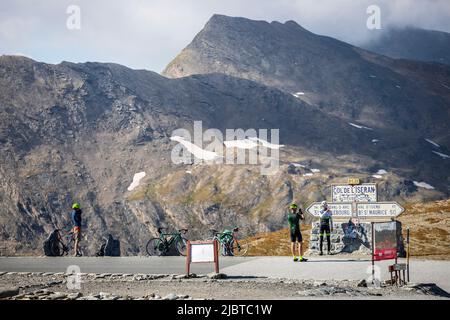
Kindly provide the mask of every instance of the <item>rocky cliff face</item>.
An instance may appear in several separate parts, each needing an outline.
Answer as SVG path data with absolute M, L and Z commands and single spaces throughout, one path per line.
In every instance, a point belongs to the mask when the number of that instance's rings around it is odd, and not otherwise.
M 325 186 L 352 175 L 367 181 L 379 181 L 381 199 L 405 201 L 448 197 L 448 162 L 433 152 L 447 153 L 448 132 L 443 133 L 442 122 L 447 129 L 448 117 L 439 104 L 422 109 L 418 117 L 414 106 L 407 112 L 401 111 L 405 119 L 398 127 L 390 124 L 395 118 L 368 129 L 349 120 L 351 113 L 342 104 L 333 111 L 328 105 L 316 104 L 299 94 L 294 97 L 283 83 L 272 83 L 264 77 L 271 74 L 283 79 L 273 61 L 278 53 L 263 52 L 273 69 L 253 78 L 242 73 L 254 74 L 253 66 L 266 65 L 252 60 L 255 53 L 249 52 L 246 70 L 236 56 L 228 56 L 237 72 L 206 73 L 172 79 L 147 71 L 129 69 L 120 65 L 96 63 L 49 65 L 21 57 L 4 56 L 0 58 L 0 238 L 7 253 L 39 253 L 44 237 L 56 226 L 68 225 L 70 204 L 75 200 L 83 204 L 85 225 L 84 232 L 88 254 L 94 254 L 105 234 L 111 233 L 120 239 L 123 254 L 143 254 L 146 241 L 155 234 L 158 226 L 190 229 L 188 236 L 193 239 L 204 237 L 209 229 L 238 224 L 245 234 L 275 230 L 286 225 L 284 211 L 288 203 L 295 200 L 304 204 L 325 198 L 330 192 Z M 183 128 L 192 131 L 193 121 L 203 121 L 203 129 L 280 129 L 280 166 L 273 176 L 260 175 L 260 166 L 223 164 L 174 164 L 170 159 L 172 150 L 178 144 L 170 139 L 174 129 Z M 258 39 L 232 38 L 248 34 L 264 38 L 270 32 L 272 41 L 278 41 L 273 32 L 289 33 L 293 40 L 299 32 L 306 40 L 317 38 L 294 23 L 272 24 L 214 17 L 206 29 L 217 37 L 249 44 L 247 50 L 258 44 Z M 374 68 L 381 63 L 378 57 L 328 38 L 321 38 L 324 42 L 308 59 L 327 49 L 330 43 L 348 50 L 314 63 L 317 69 L 327 59 L 346 58 L 344 65 L 365 56 L 365 63 Z M 376 72 L 386 69 L 388 64 L 400 70 L 396 73 L 389 68 L 385 73 L 422 81 L 423 87 L 418 94 L 428 97 L 432 92 L 443 105 L 446 100 L 445 94 L 437 95 L 428 81 L 416 73 L 415 63 L 390 60 Z M 421 64 L 423 75 L 438 72 L 434 79 L 447 79 L 447 70 Z M 200 56 L 206 66 L 218 56 L 217 65 L 226 65 L 216 49 L 209 53 L 215 57 Z M 147 173 L 136 189 L 127 190 L 137 172 Z M 370 109 L 373 115 L 401 112 L 384 107 Z M 429 182 L 437 189 L 431 190 L 417 187 L 412 180 Z M 339 93 L 345 101 L 356 99 L 347 89 Z M 194 40 L 195 45 L 210 45 L 199 34 Z M 365 90 L 366 83 L 354 82 L 355 90 Z M 423 123 L 411 129 L 407 123 L 415 123 L 420 116 Z M 339 81 L 331 72 L 326 78 L 322 81 Z M 377 98 L 390 103 L 389 96 L 379 93 Z M 425 140 L 426 136 L 441 145 L 437 148 Z M 372 177 L 380 169 L 386 169 L 386 173 Z M 228 21 L 218 26 L 216 19 Z M 311 86 L 320 86 L 316 78 Z M 237 27 L 240 32 L 227 33 Z M 423 127 L 434 129 L 428 132 Z

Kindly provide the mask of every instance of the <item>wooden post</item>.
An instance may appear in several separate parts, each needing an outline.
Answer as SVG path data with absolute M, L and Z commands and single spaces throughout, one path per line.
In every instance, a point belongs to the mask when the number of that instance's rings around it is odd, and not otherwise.
M 219 268 L 218 251 L 218 241 L 216 240 L 214 240 L 214 254 L 215 268 L 215 272 L 218 273 L 219 273 Z
M 187 247 L 186 264 L 186 275 L 189 276 L 190 272 L 191 253 L 191 244 L 189 240 L 187 242 Z
M 410 254 L 410 229 L 408 226 L 407 231 L 407 280 L 408 284 L 410 280 L 410 266 L 409 262 Z
M 375 274 L 375 269 L 374 252 L 374 222 L 371 222 L 372 232 L 371 230 L 372 236 L 372 284 L 375 284 L 375 278 L 374 280 Z

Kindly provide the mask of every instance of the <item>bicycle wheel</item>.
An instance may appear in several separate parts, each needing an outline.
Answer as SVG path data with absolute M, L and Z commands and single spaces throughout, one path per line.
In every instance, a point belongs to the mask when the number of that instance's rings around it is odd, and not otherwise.
M 161 256 L 167 253 L 167 245 L 159 238 L 153 238 L 148 241 L 146 247 L 146 251 L 149 256 Z
M 233 241 L 232 249 L 233 255 L 238 256 L 244 256 L 246 255 L 249 248 L 249 244 L 248 244 L 247 240 L 241 239 L 242 240 L 237 240 Z
M 187 242 L 188 240 L 182 237 L 180 237 L 180 238 L 176 243 L 176 248 L 178 252 L 181 256 L 186 256 L 187 250 Z
M 62 241 L 58 240 L 53 243 L 51 248 L 51 252 L 53 256 L 63 256 L 66 252 L 66 247 Z

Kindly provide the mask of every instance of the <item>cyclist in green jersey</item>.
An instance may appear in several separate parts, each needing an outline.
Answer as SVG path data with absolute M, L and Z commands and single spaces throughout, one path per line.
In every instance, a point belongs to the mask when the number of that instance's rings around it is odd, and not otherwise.
M 293 257 L 293 261 L 296 262 L 296 261 L 305 262 L 308 260 L 303 257 L 303 241 L 301 232 L 300 227 L 300 220 L 304 220 L 304 216 L 302 210 L 294 203 L 290 205 L 290 212 L 288 212 L 287 219 L 289 224 L 291 244 L 291 252 Z M 298 252 L 299 256 L 295 256 L 297 243 L 298 245 Z

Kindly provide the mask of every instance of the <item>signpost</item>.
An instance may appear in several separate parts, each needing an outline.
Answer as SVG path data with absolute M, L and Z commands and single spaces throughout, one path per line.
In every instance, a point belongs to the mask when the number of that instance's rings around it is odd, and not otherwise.
M 377 202 L 377 186 L 373 183 L 368 184 L 352 185 L 347 184 L 343 185 L 338 184 L 332 185 L 331 192 L 332 192 L 331 196 L 332 202 Z
M 377 222 L 373 222 L 381 219 L 390 220 L 406 211 L 401 205 L 396 202 L 378 202 L 377 183 L 367 183 L 361 184 L 359 178 L 349 178 L 346 184 L 333 184 L 331 187 L 331 201 L 328 206 L 332 213 L 333 217 L 350 219 L 354 225 L 358 225 L 360 219 L 372 221 L 372 280 L 375 281 L 374 276 L 375 261 L 390 259 L 395 259 L 395 264 L 390 266 L 391 276 L 394 271 L 396 275 L 395 278 L 397 284 L 397 279 L 401 280 L 400 271 L 408 270 L 408 279 L 409 277 L 409 260 L 407 265 L 397 264 L 397 221 Z M 321 216 L 321 202 L 314 202 L 305 210 L 316 218 Z M 408 251 L 409 249 L 409 233 L 408 235 Z
M 186 267 L 186 273 L 189 277 L 190 269 L 190 263 L 214 263 L 215 267 L 215 272 L 219 273 L 218 247 L 216 239 L 212 241 L 188 241 L 187 244 Z
M 399 215 L 404 212 L 404 208 L 396 202 L 356 202 L 356 216 L 359 218 L 388 218 L 395 217 Z M 333 217 L 340 218 L 351 218 L 353 210 L 352 207 L 352 203 L 328 203 L 329 209 L 333 212 Z M 316 217 L 320 217 L 321 203 L 319 202 L 313 202 L 306 210 L 307 212 Z
M 357 203 L 356 205 L 357 217 L 395 217 L 399 215 L 404 212 L 404 208 L 396 202 L 377 202 L 373 203 Z
M 328 208 L 332 211 L 333 217 L 351 217 L 352 215 L 352 204 L 350 203 L 328 203 Z M 319 217 L 320 217 L 321 203 L 319 202 L 313 202 L 306 210 L 307 212 L 314 216 Z

